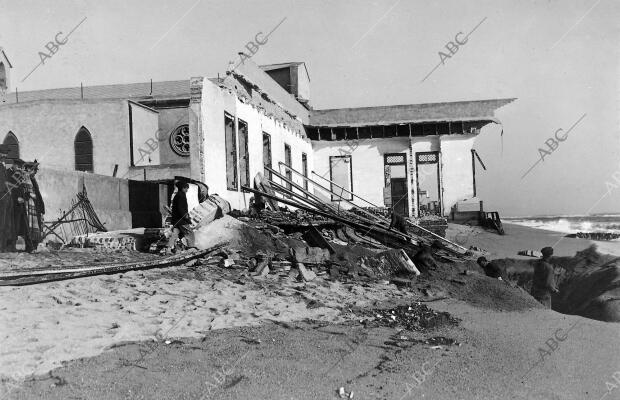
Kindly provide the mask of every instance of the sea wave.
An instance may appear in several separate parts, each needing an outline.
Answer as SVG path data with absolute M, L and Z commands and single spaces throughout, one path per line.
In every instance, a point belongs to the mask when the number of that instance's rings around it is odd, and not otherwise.
M 616 214 L 608 214 L 606 215 L 576 216 L 572 217 L 556 216 L 535 217 L 527 218 L 504 218 L 505 222 L 530 227 L 532 228 L 564 233 L 568 234 L 572 233 L 585 232 L 589 233 L 594 232 L 620 233 L 620 215 Z

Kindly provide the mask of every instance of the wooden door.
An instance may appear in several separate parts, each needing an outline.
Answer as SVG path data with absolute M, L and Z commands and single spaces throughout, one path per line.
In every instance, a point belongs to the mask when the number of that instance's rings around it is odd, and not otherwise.
M 408 207 L 407 178 L 391 178 L 390 182 L 391 190 L 392 207 L 394 211 L 398 214 L 405 216 L 409 216 Z

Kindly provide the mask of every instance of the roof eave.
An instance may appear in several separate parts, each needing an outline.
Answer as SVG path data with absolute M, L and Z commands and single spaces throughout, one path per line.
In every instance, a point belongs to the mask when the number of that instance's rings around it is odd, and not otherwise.
M 454 118 L 430 119 L 404 120 L 376 121 L 371 122 L 349 123 L 325 124 L 307 124 L 306 127 L 317 128 L 334 128 L 355 127 L 378 126 L 398 125 L 430 123 L 461 122 L 483 122 L 500 124 L 501 122 L 493 116 L 489 116 L 487 117 Z

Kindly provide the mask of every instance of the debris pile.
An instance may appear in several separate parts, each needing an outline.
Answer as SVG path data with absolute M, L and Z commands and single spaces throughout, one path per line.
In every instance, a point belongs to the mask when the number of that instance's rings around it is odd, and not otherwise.
M 323 217 L 331 220 L 347 228 L 335 230 L 337 238 L 342 240 L 338 233 L 351 237 L 355 237 L 356 241 L 375 246 L 380 245 L 392 248 L 401 248 L 412 258 L 422 245 L 430 245 L 434 240 L 442 243 L 442 257 L 447 260 L 454 261 L 461 260 L 468 253 L 466 249 L 418 225 L 408 222 L 412 229 L 406 233 L 393 229 L 387 219 L 377 211 L 372 212 L 358 207 L 351 201 L 347 199 L 323 185 L 307 177 L 284 163 L 280 163 L 280 166 L 295 174 L 314 186 L 315 190 L 322 190 L 327 195 L 353 207 L 349 211 L 325 201 L 320 197 L 294 182 L 290 176 L 286 176 L 271 168 L 265 168 L 275 178 L 279 179 L 280 183 L 264 178 L 260 172 L 255 179 L 255 189 L 245 186 L 241 187 L 244 191 L 254 193 L 256 197 L 270 199 L 272 203 L 280 203 L 297 208 L 313 215 Z M 350 191 L 350 196 L 362 199 Z M 413 229 L 425 235 L 413 233 Z
M 418 302 L 410 305 L 403 305 L 388 309 L 361 310 L 361 315 L 367 317 L 361 321 L 367 326 L 381 326 L 394 328 L 399 327 L 409 331 L 425 331 L 440 328 L 446 326 L 455 326 L 459 324 L 460 320 L 452 316 L 446 312 L 437 312 Z

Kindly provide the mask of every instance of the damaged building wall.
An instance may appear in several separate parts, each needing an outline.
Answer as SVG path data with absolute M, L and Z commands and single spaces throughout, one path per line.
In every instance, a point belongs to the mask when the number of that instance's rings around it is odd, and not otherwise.
M 204 182 L 210 187 L 210 193 L 217 193 L 230 202 L 233 208 L 243 209 L 248 207 L 250 195 L 242 192 L 240 187 L 245 181 L 242 164 L 244 152 L 238 128 L 240 120 L 247 124 L 248 138 L 247 144 L 249 159 L 249 182 L 252 187 L 254 176 L 259 172 L 263 172 L 263 133 L 267 133 L 270 137 L 272 156 L 272 166 L 277 170 L 279 161 L 285 162 L 285 143 L 291 147 L 292 167 L 301 171 L 302 153 L 307 154 L 309 169 L 312 168 L 312 149 L 309 141 L 287 126 L 283 122 L 269 116 L 246 99 L 241 100 L 234 91 L 216 84 L 209 80 L 204 80 L 200 107 L 201 113 L 200 123 L 203 137 Z M 236 159 L 236 188 L 232 188 L 226 174 L 232 175 L 232 170 L 227 172 L 227 152 L 233 153 Z M 235 127 L 234 138 L 234 153 L 226 144 L 226 116 L 233 118 Z M 191 154 L 192 171 L 198 171 L 194 164 L 201 162 Z M 295 178 L 296 181 L 302 184 L 302 178 Z
M 42 100 L 15 104 L 5 104 L 0 107 L 0 141 L 10 130 L 19 140 L 20 158 L 28 161 L 36 158 L 43 166 L 68 171 L 75 171 L 74 139 L 82 125 L 89 131 L 93 144 L 93 161 L 94 173 L 105 175 L 112 175 L 115 163 L 119 165 L 117 176 L 127 173 L 130 163 L 128 109 L 126 100 Z
M 471 149 L 472 149 L 477 135 L 462 135 L 440 136 L 440 144 L 442 157 L 443 199 L 444 203 L 443 212 L 444 216 L 448 216 L 452 208 L 458 201 L 473 197 L 473 181 L 472 158 Z
M 418 188 L 430 185 L 436 187 L 441 200 L 443 216 L 449 215 L 451 207 L 459 200 L 471 197 L 473 193 L 473 177 L 471 163 L 471 150 L 477 135 L 435 135 L 422 137 L 402 138 L 361 139 L 355 142 L 335 141 L 313 141 L 315 173 L 330 179 L 330 157 L 347 155 L 351 155 L 351 166 L 352 184 L 354 193 L 379 206 L 387 206 L 384 197 L 384 189 L 386 183 L 385 154 L 404 153 L 407 158 L 406 173 L 408 198 L 407 203 L 410 216 L 418 216 Z M 439 159 L 440 173 L 428 174 L 423 171 L 421 165 L 416 165 L 417 153 L 440 152 Z M 367 206 L 363 201 L 352 199 L 356 205 Z M 345 208 L 351 207 L 342 201 L 341 206 Z M 399 175 L 393 177 L 402 177 L 402 169 L 399 169 Z M 317 193 L 324 195 L 323 191 L 316 189 Z
M 379 206 L 385 206 L 384 197 L 384 189 L 386 182 L 386 177 L 384 171 L 384 155 L 391 153 L 401 153 L 409 160 L 409 137 L 398 138 L 362 139 L 347 142 L 343 141 L 312 141 L 314 156 L 314 172 L 330 180 L 330 157 L 347 155 L 351 156 L 352 189 L 354 193 Z M 407 176 L 407 185 L 406 189 L 408 193 L 412 192 L 408 166 L 405 167 Z M 369 206 L 359 199 L 352 199 L 355 204 L 361 206 Z M 411 196 L 407 197 L 407 208 L 412 209 Z M 350 208 L 345 202 L 341 202 L 341 207 Z M 325 193 L 317 188 L 316 193 Z
M 36 176 L 45 205 L 46 213 L 43 219 L 48 222 L 58 219 L 64 211 L 68 211 L 71 206 L 71 202 L 76 199 L 76 194 L 82 190 L 83 184 L 86 188 L 88 197 L 101 221 L 108 230 L 127 229 L 132 227 L 132 221 L 128 197 L 128 180 L 82 172 L 59 170 L 43 167 L 42 166 Z

